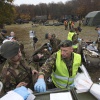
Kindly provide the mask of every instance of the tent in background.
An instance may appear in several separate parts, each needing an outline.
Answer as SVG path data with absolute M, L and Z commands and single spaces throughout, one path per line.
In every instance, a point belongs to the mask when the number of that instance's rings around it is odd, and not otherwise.
M 85 19 L 83 23 L 84 25 L 93 26 L 100 25 L 100 11 L 92 11 L 94 12 L 89 12 L 85 17 Z

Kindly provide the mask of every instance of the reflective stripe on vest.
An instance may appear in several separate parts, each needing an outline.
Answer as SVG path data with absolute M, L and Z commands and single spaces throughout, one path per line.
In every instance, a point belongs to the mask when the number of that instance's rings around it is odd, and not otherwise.
M 56 84 L 57 84 L 62 87 L 66 88 L 67 86 L 67 84 L 62 84 L 56 81 L 55 80 Z
M 72 70 L 72 76 L 69 77 L 69 73 L 66 65 L 62 59 L 61 58 L 61 51 L 60 49 L 57 53 L 56 64 L 56 68 L 55 72 L 52 73 L 52 77 L 53 83 L 54 83 L 56 87 L 63 88 L 64 88 L 68 85 L 71 85 L 73 83 L 74 79 L 74 77 L 75 77 L 79 67 L 81 63 L 81 56 L 79 54 L 73 53 L 74 55 L 73 63 Z
M 67 80 L 72 81 L 74 80 L 74 78 L 70 78 L 66 76 L 66 77 L 59 76 L 57 75 L 53 72 L 52 74 L 53 74 L 55 78 L 63 80 Z

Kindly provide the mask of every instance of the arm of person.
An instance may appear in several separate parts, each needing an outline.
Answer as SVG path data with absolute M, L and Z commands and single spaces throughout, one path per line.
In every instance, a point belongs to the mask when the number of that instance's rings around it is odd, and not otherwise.
M 34 86 L 34 90 L 38 92 L 45 92 L 46 90 L 46 84 L 44 79 L 46 75 L 47 78 L 52 72 L 53 66 L 55 62 L 56 58 L 56 53 L 54 53 L 50 58 L 46 60 L 45 64 L 40 68 L 39 73 L 38 79 Z
M 0 81 L 2 82 L 3 86 L 0 93 L 0 97 L 4 95 L 5 91 L 7 91 L 7 87 L 6 86 L 8 85 L 9 87 L 9 73 L 7 72 L 7 68 L 6 67 L 8 66 L 3 66 L 3 68 L 0 74 Z M 6 84 L 8 80 L 8 84 L 6 85 Z M 5 88 L 4 89 L 4 87 L 5 87 Z
M 55 53 L 51 55 L 49 59 L 47 59 L 45 63 L 43 65 L 39 70 L 39 76 L 41 75 L 45 75 L 44 76 L 46 75 L 48 78 L 51 74 L 52 73 L 52 69 L 54 68 L 54 66 L 56 59 L 56 53 Z
M 33 61 L 38 62 L 39 62 L 39 61 L 42 56 L 41 54 L 37 54 L 33 56 Z
M 25 60 L 25 62 L 27 66 L 26 66 L 28 69 L 31 68 L 33 76 L 34 74 L 38 74 L 38 71 L 35 69 L 34 64 L 33 62 L 29 63 L 28 64 Z

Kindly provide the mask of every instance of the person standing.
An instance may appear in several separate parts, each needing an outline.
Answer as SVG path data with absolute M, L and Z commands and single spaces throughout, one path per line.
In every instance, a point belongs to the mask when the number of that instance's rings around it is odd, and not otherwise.
M 68 21 L 66 19 L 64 22 L 65 30 L 69 29 L 68 28 Z

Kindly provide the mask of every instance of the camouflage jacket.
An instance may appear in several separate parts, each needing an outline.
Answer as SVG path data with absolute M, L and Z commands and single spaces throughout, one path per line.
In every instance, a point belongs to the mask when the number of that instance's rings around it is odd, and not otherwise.
M 33 62 L 39 62 L 39 66 L 42 66 L 49 57 L 50 57 L 51 53 L 47 50 L 46 51 L 42 51 L 37 53 L 37 54 L 33 55 L 32 58 Z M 43 55 L 40 59 L 38 56 L 38 54 L 39 54 Z
M 31 60 L 32 59 L 31 61 L 36 62 L 38 62 L 39 66 L 42 66 L 49 57 L 51 56 L 52 50 L 49 50 L 49 46 L 48 48 L 47 43 L 44 44 L 36 50 L 32 56 Z M 38 54 L 44 55 L 40 58 L 38 56 Z
M 16 86 L 21 82 L 25 82 L 29 84 L 26 86 L 32 89 L 33 85 L 33 82 L 32 69 L 34 69 L 32 65 L 28 65 L 28 63 L 23 59 L 21 59 L 20 63 L 17 65 L 8 60 L 6 61 L 4 65 L 0 74 L 0 81 L 3 82 L 4 87 L 3 88 L 2 93 L 4 93 L 15 88 L 16 88 Z
M 59 48 L 58 46 L 60 43 L 62 41 L 56 38 L 52 38 L 50 41 L 50 43 L 52 47 L 52 51 L 53 53 L 57 51 Z
M 48 59 L 46 61 L 40 69 L 39 72 L 40 76 L 41 74 L 45 75 L 46 79 L 47 78 L 51 75 L 53 69 L 55 72 L 56 68 L 56 58 L 57 54 L 55 52 L 52 56 L 51 54 L 51 57 Z M 73 52 L 70 59 L 66 59 L 62 58 L 62 59 L 65 63 L 70 75 L 72 75 L 72 66 L 74 57 Z

